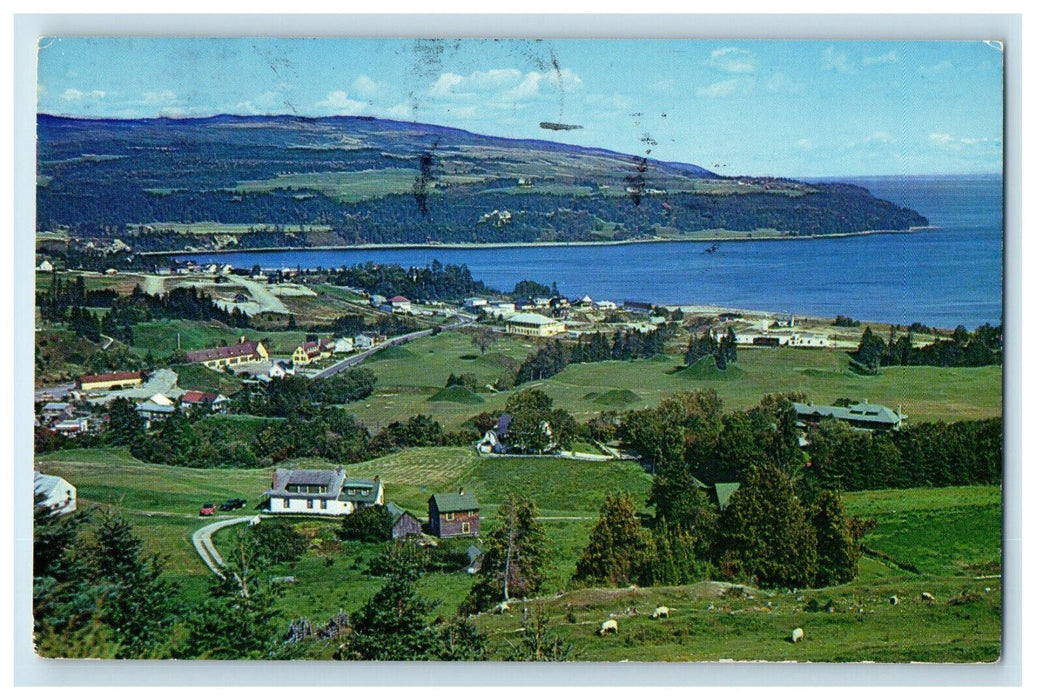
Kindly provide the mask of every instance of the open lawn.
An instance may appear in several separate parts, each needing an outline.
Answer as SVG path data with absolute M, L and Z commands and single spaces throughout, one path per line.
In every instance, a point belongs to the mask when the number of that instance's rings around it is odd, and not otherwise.
M 267 192 L 280 189 L 297 190 L 314 190 L 344 202 L 357 202 L 386 195 L 412 192 L 418 172 L 412 169 L 400 168 L 385 168 L 372 170 L 341 172 L 298 173 L 281 174 L 271 179 L 239 182 L 236 187 L 236 192 Z
M 627 410 L 653 406 L 667 396 L 678 391 L 712 388 L 718 392 L 728 411 L 753 407 L 766 394 L 801 390 L 814 402 L 831 403 L 838 398 L 865 399 L 903 410 L 912 422 L 949 421 L 1000 416 L 1002 411 L 1002 367 L 996 366 L 977 368 L 889 367 L 876 376 L 859 376 L 848 370 L 848 356 L 842 351 L 824 349 L 743 347 L 738 350 L 739 361 L 720 374 L 712 367 L 678 371 L 682 358 L 670 354 L 649 360 L 621 361 L 571 365 L 553 378 L 522 385 L 541 389 L 581 422 L 608 408 Z M 376 390 L 373 396 L 348 406 L 370 428 L 423 413 L 454 429 L 478 412 L 500 412 L 511 392 L 482 392 L 483 405 L 427 400 L 443 388 L 450 373 L 473 372 L 484 387 L 535 349 L 534 341 L 501 335 L 483 356 L 470 342 L 470 335 L 449 331 L 378 354 L 365 364 L 379 376 Z

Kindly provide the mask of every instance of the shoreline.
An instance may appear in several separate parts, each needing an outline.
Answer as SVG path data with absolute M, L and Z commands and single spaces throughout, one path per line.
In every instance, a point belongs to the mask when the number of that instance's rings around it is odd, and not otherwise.
M 734 235 L 703 236 L 680 238 L 659 237 L 613 241 L 554 241 L 475 243 L 398 243 L 295 247 L 283 246 L 204 250 L 145 251 L 135 254 L 143 256 L 230 255 L 245 253 L 375 250 L 397 250 L 402 249 L 431 250 L 447 249 L 451 250 L 521 248 L 612 246 L 644 244 L 685 243 L 762 242 L 801 241 L 893 234 L 913 234 L 931 230 L 941 230 L 940 226 L 929 225 L 901 230 L 890 230 L 886 229 L 801 236 L 777 235 L 742 235 L 749 232 L 727 232 Z

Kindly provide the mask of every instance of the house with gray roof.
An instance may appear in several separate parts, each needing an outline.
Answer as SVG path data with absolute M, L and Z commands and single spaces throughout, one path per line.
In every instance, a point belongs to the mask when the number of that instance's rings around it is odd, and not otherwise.
M 870 404 L 866 399 L 863 402 L 849 406 L 830 406 L 808 403 L 794 402 L 793 406 L 797 415 L 798 425 L 805 427 L 813 426 L 825 419 L 839 420 L 847 423 L 857 430 L 878 431 L 898 430 L 908 416 L 901 413 L 901 407 L 896 411 L 882 405 Z
M 403 509 L 394 503 L 389 502 L 386 507 L 392 519 L 391 535 L 393 540 L 397 540 L 409 537 L 419 537 L 422 533 L 422 523 L 414 516 L 410 512 Z
M 36 471 L 34 475 L 34 487 L 35 507 L 48 510 L 55 514 L 67 514 L 76 510 L 76 487 L 61 477 L 46 474 Z
M 462 488 L 458 493 L 450 493 L 436 494 L 429 498 L 429 533 L 438 538 L 467 537 L 477 537 L 479 533 L 479 507 L 475 496 L 470 493 L 465 493 Z
M 368 480 L 349 479 L 339 466 L 336 470 L 276 469 L 273 475 L 272 488 L 264 493 L 268 500 L 268 512 L 286 514 L 331 515 L 346 515 L 360 508 L 384 503 L 384 487 L 380 479 Z

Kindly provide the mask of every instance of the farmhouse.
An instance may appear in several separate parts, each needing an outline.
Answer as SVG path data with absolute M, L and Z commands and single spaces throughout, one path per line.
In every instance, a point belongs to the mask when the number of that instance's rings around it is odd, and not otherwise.
M 467 310 L 473 312 L 477 311 L 481 307 L 487 306 L 489 301 L 485 298 L 471 297 L 463 300 L 463 307 Z
M 177 408 L 172 400 L 161 394 L 157 394 L 136 407 L 136 411 L 146 422 L 146 428 L 150 428 L 153 423 L 164 420 L 177 412 Z
M 409 537 L 417 537 L 421 535 L 422 531 L 422 525 L 420 521 L 409 512 L 392 503 L 387 503 L 387 509 L 392 518 L 392 522 L 391 533 L 392 539 L 397 540 Z
M 224 367 L 253 362 L 267 362 L 269 358 L 268 352 L 260 341 L 248 341 L 244 335 L 236 345 L 227 346 L 191 351 L 185 354 L 186 363 L 200 363 L 212 369 L 220 369 Z
M 294 366 L 305 366 L 312 362 L 330 357 L 334 349 L 334 344 L 332 340 L 324 339 L 320 339 L 317 341 L 308 341 L 297 346 L 293 353 L 292 358 Z
M 199 391 L 193 391 L 189 390 L 180 399 L 181 406 L 193 410 L 216 412 L 224 412 L 228 409 L 229 399 L 222 395 Z
M 357 349 L 362 350 L 373 348 L 376 342 L 373 336 L 365 334 L 358 334 L 353 339 L 354 345 Z
M 805 427 L 817 425 L 821 420 L 829 418 L 846 422 L 857 430 L 886 431 L 899 429 L 907 416 L 901 413 L 901 406 L 895 411 L 881 405 L 869 404 L 866 399 L 862 402 L 848 407 L 819 405 L 808 403 L 794 402 L 793 406 L 797 415 L 798 425 Z
M 566 328 L 564 323 L 536 313 L 519 313 L 507 318 L 506 325 L 506 331 L 512 334 L 541 337 L 549 337 L 564 333 Z
M 36 471 L 34 475 L 34 495 L 36 507 L 49 510 L 57 514 L 63 514 L 70 513 L 76 510 L 76 488 L 67 481 L 57 476 L 49 475 Z
M 496 425 L 493 429 L 486 431 L 485 435 L 476 443 L 475 447 L 479 454 L 507 454 L 509 450 L 509 446 L 506 441 L 510 425 L 512 421 L 512 416 L 508 414 L 502 414 L 498 420 Z
M 479 533 L 479 507 L 476 499 L 473 494 L 467 494 L 461 489 L 458 493 L 442 494 L 434 494 L 429 500 L 429 533 L 437 538 L 467 537 L 477 537 Z
M 342 337 L 334 340 L 333 353 L 337 354 L 351 353 L 354 349 L 354 339 L 350 337 Z
M 53 265 L 48 260 L 44 259 L 37 267 L 36 270 L 42 272 L 52 272 L 54 269 Z
M 119 389 L 141 385 L 143 381 L 143 372 L 116 372 L 112 373 L 93 375 L 84 375 L 78 378 L 77 385 L 82 391 Z
M 43 418 L 48 421 L 59 420 L 71 417 L 71 410 L 69 402 L 48 402 L 42 408 L 40 413 Z
M 408 298 L 398 295 L 391 298 L 389 301 L 391 307 L 394 312 L 398 312 L 407 313 L 411 312 L 411 302 Z
M 87 418 L 82 417 L 72 418 L 59 421 L 52 426 L 53 431 L 66 436 L 85 433 L 89 431 L 89 424 Z
M 263 494 L 269 498 L 268 511 L 272 513 L 300 513 L 318 515 L 346 515 L 360 508 L 384 503 L 384 490 L 382 482 L 377 478 L 371 481 L 348 479 L 340 467 L 335 470 L 277 469 L 273 475 L 272 488 Z

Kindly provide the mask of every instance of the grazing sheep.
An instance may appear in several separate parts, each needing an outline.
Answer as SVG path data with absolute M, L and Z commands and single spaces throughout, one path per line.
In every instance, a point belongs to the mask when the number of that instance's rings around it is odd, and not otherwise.
M 605 636 L 609 631 L 618 635 L 618 624 L 615 619 L 611 619 L 602 623 L 600 627 L 599 634 L 601 636 Z
M 991 588 L 987 587 L 984 590 L 985 593 L 987 594 L 991 592 Z
M 505 601 L 496 605 L 493 609 L 493 614 L 504 614 L 509 612 L 510 608 L 509 604 Z
M 794 628 L 791 633 L 791 642 L 795 644 L 804 640 L 804 632 L 802 628 Z
M 896 605 L 900 602 L 899 601 L 898 597 L 896 595 L 892 595 L 889 599 L 890 604 L 892 605 Z
M 670 609 L 665 606 L 657 606 L 651 615 L 651 619 L 658 619 L 662 617 L 669 618 Z
M 921 592 L 921 600 L 930 603 L 935 603 L 935 598 L 931 593 L 927 592 Z

